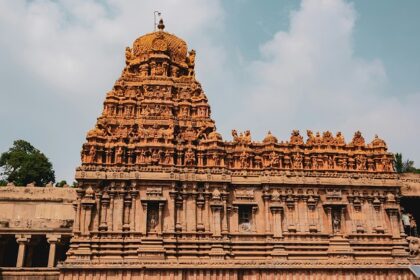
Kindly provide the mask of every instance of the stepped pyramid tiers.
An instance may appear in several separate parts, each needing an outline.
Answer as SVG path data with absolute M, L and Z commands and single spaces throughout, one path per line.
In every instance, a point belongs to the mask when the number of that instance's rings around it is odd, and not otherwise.
M 103 112 L 93 129 L 89 132 L 81 153 L 82 163 L 75 175 L 79 183 L 78 198 L 74 203 L 75 217 L 71 245 L 67 259 L 61 267 L 62 279 L 258 279 L 337 279 L 345 274 L 360 279 L 375 276 L 377 280 L 404 275 L 409 280 L 407 244 L 401 225 L 399 200 L 401 184 L 393 170 L 392 159 L 384 141 L 377 137 L 367 144 L 360 132 L 356 132 L 351 141 L 346 142 L 340 132 L 334 135 L 330 132 L 316 133 L 308 130 L 305 139 L 296 129 L 287 141 L 279 141 L 270 131 L 262 141 L 253 140 L 249 131 L 242 132 L 232 131 L 233 140 L 224 141 L 211 118 L 208 100 L 195 76 L 195 51 L 189 51 L 183 40 L 165 31 L 161 20 L 157 31 L 140 37 L 126 51 L 126 66 L 113 88 L 106 96 Z

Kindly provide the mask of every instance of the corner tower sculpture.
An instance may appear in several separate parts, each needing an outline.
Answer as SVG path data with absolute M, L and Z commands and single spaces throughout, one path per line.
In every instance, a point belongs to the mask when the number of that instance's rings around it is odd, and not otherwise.
M 347 144 L 340 132 L 335 136 L 328 132 L 314 134 L 309 130 L 306 142 L 298 131 L 293 131 L 289 141 L 280 142 L 270 132 L 262 142 L 252 141 L 249 130 L 242 133 L 232 131 L 233 141 L 223 141 L 210 116 L 210 107 L 200 84 L 195 78 L 195 50 L 188 51 L 186 43 L 181 39 L 165 31 L 161 20 L 157 31 L 140 37 L 126 51 L 126 65 L 121 76 L 106 97 L 103 111 L 94 129 L 88 132 L 82 151 L 82 164 L 75 173 L 79 184 L 72 241 L 67 260 L 61 267 L 61 279 L 293 279 L 344 279 L 344 274 L 360 280 L 367 276 L 385 279 L 402 275 L 409 279 L 407 244 L 401 227 L 399 202 L 400 184 L 392 166 L 392 155 L 388 153 L 385 142 L 377 137 L 367 145 L 360 132 L 356 132 L 351 142 Z

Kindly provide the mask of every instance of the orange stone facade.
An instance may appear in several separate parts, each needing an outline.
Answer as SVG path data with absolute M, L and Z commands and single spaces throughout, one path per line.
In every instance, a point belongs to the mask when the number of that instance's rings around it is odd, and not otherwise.
M 387 150 L 385 142 L 377 137 L 367 143 L 359 131 L 347 143 L 342 134 L 307 132 L 305 139 L 296 129 L 288 141 L 280 141 L 269 132 L 263 141 L 254 141 L 249 131 L 242 132 L 232 131 L 233 140 L 223 140 L 210 116 L 208 100 L 195 76 L 195 50 L 188 51 L 184 40 L 165 32 L 162 20 L 157 31 L 140 37 L 126 51 L 126 65 L 120 77 L 106 97 L 102 114 L 98 119 L 95 128 L 89 131 L 81 152 L 82 162 L 75 175 L 81 187 L 77 191 L 73 236 L 67 259 L 61 267 L 60 279 L 159 279 L 163 280 L 248 279 L 414 279 L 407 266 L 419 258 L 410 255 L 402 226 L 399 203 L 401 184 L 392 166 L 393 156 Z

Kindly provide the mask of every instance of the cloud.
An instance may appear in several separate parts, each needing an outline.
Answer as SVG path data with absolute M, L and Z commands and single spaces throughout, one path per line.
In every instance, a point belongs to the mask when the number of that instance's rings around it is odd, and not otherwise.
M 420 136 L 417 121 L 420 117 L 417 107 L 420 100 L 420 93 L 414 93 L 406 97 L 388 92 L 390 82 L 387 77 L 385 68 L 380 59 L 367 60 L 357 56 L 354 51 L 353 42 L 353 33 L 357 18 L 357 14 L 352 4 L 342 0 L 303 0 L 298 10 L 291 13 L 289 30 L 277 32 L 271 39 L 260 46 L 260 58 L 252 62 L 247 69 L 249 80 L 241 94 L 246 109 L 240 112 L 233 121 L 252 128 L 256 138 L 261 139 L 268 129 L 274 130 L 281 138 L 287 140 L 292 129 L 298 128 L 302 131 L 309 129 L 324 131 L 328 130 L 344 132 L 349 141 L 352 137 L 354 132 L 360 129 L 370 141 L 376 133 L 386 140 L 392 152 L 400 152 L 420 163 L 420 151 L 416 143 Z

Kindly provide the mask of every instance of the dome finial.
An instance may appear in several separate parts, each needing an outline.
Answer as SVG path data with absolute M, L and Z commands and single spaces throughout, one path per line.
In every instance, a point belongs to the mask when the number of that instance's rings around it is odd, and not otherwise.
M 162 17 L 159 21 L 159 22 L 158 26 L 157 26 L 160 31 L 164 31 L 162 30 L 166 27 L 165 26 L 163 22 L 163 21 Z

